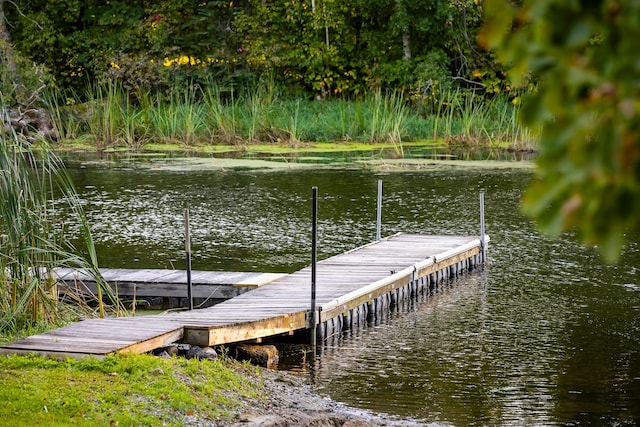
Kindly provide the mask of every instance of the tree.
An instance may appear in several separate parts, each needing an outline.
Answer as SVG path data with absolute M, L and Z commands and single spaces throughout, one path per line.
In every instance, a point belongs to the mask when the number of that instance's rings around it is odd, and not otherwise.
M 485 46 L 495 48 L 500 59 L 511 67 L 510 79 L 521 83 L 532 76 L 540 83 L 536 90 L 523 106 L 523 121 L 530 127 L 541 127 L 540 151 L 537 160 L 538 177 L 525 194 L 523 210 L 536 219 L 542 229 L 553 234 L 573 229 L 584 243 L 598 245 L 603 257 L 612 261 L 619 257 L 626 236 L 640 233 L 640 69 L 640 57 L 636 44 L 640 37 L 640 2 L 633 0 L 572 1 L 568 0 L 526 0 L 516 4 L 503 0 L 486 0 L 486 20 L 481 39 Z
M 4 6 L 5 0 L 0 0 L 0 48 L 3 52 L 3 59 L 6 61 L 8 70 L 17 77 L 18 71 L 17 66 L 13 57 L 12 47 L 10 34 L 7 29 L 5 15 L 4 10 Z
M 21 83 L 18 65 L 14 54 L 11 36 L 7 28 L 4 6 L 5 0 L 0 0 L 0 75 L 3 81 L 0 85 L 0 95 L 5 103 L 10 102 L 9 95 L 16 93 Z

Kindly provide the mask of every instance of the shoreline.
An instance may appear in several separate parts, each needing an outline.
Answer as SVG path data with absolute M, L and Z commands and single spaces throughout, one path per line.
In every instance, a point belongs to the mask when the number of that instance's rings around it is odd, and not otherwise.
M 408 427 L 424 425 L 423 423 L 407 419 L 398 419 L 391 416 L 376 413 L 351 407 L 315 392 L 312 385 L 306 384 L 304 380 L 285 371 L 279 371 L 261 368 L 259 379 L 264 392 L 272 398 L 265 400 L 248 400 L 242 403 L 242 410 L 237 413 L 234 419 L 227 422 L 204 424 L 196 422 L 188 425 L 199 426 L 244 427 L 308 426 L 321 427 L 361 427 L 404 426 Z

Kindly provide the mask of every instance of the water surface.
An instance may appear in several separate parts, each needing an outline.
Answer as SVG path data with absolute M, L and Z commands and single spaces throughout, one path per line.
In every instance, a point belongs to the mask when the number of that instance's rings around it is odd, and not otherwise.
M 384 180 L 383 235 L 401 232 L 436 234 L 478 234 L 478 191 L 486 192 L 486 228 L 491 237 L 488 268 L 458 279 L 447 291 L 390 314 L 388 320 L 353 333 L 334 346 L 325 348 L 314 366 L 298 365 L 297 374 L 306 376 L 320 392 L 353 406 L 422 422 L 449 425 L 634 425 L 640 421 L 640 251 L 636 240 L 628 245 L 619 266 L 605 265 L 594 249 L 578 245 L 570 234 L 555 240 L 538 234 L 532 222 L 519 213 L 519 200 L 532 175 L 528 171 L 442 168 L 397 172 L 383 172 L 361 168 L 268 170 L 191 170 L 175 171 L 129 168 L 96 169 L 90 167 L 70 169 L 92 224 L 102 266 L 137 268 L 184 268 L 182 209 L 190 207 L 195 269 L 290 272 L 309 264 L 311 186 L 319 186 L 320 259 L 371 241 L 375 236 L 375 202 L 378 178 Z

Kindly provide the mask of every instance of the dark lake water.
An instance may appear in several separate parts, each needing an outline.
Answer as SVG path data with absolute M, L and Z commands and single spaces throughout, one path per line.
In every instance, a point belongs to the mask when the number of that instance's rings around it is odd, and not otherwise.
M 486 231 L 491 237 L 488 268 L 456 280 L 447 291 L 391 314 L 387 322 L 372 325 L 342 340 L 338 345 L 324 348 L 314 366 L 299 366 L 296 374 L 306 376 L 319 392 L 354 407 L 439 425 L 637 425 L 640 421 L 640 250 L 635 237 L 617 266 L 604 264 L 594 249 L 578 245 L 569 234 L 556 240 L 541 235 L 519 211 L 519 200 L 532 175 L 529 171 L 443 168 L 400 172 L 382 172 L 360 168 L 297 170 L 200 170 L 180 171 L 128 168 L 71 168 L 71 174 L 83 199 L 95 237 L 102 267 L 183 268 L 183 208 L 191 208 L 193 269 L 290 272 L 309 264 L 311 186 L 319 186 L 320 259 L 371 241 L 375 236 L 375 214 L 377 179 L 384 180 L 383 235 L 401 232 L 433 234 L 479 234 L 478 192 L 486 192 Z

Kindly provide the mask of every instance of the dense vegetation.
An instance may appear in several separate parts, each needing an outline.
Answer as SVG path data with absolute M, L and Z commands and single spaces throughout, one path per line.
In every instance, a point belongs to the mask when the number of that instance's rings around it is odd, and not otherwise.
M 483 11 L 478 0 L 416 1 L 282 1 L 188 2 L 184 1 L 94 2 L 68 0 L 6 2 L 5 8 L 8 24 L 5 38 L 18 72 L 20 83 L 5 78 L 1 89 L 8 104 L 48 104 L 62 139 L 88 139 L 101 149 L 116 145 L 138 149 L 150 141 L 157 142 L 244 144 L 258 141 L 294 144 L 317 141 L 389 142 L 401 148 L 401 141 L 432 139 L 448 143 L 533 149 L 533 135 L 522 128 L 516 119 L 520 99 L 490 52 L 480 49 L 476 41 Z M 44 69 L 24 66 L 29 63 L 44 64 Z M 33 91 L 20 92 L 29 82 Z
M 110 1 L 60 0 L 55 1 L 20 0 L 4 5 L 15 50 L 36 63 L 45 65 L 59 87 L 84 92 L 88 83 L 107 80 L 120 82 L 125 88 L 139 90 L 168 89 L 187 83 L 215 80 L 225 90 L 253 86 L 265 73 L 290 93 L 326 98 L 338 95 L 356 95 L 379 89 L 402 89 L 407 97 L 424 98 L 451 87 L 453 81 L 464 82 L 466 87 L 496 91 L 504 88 L 502 76 L 490 54 L 479 48 L 475 40 L 481 20 L 482 10 L 478 0 L 358 0 L 347 2 L 333 0 L 239 1 L 200 1 L 172 0 Z

